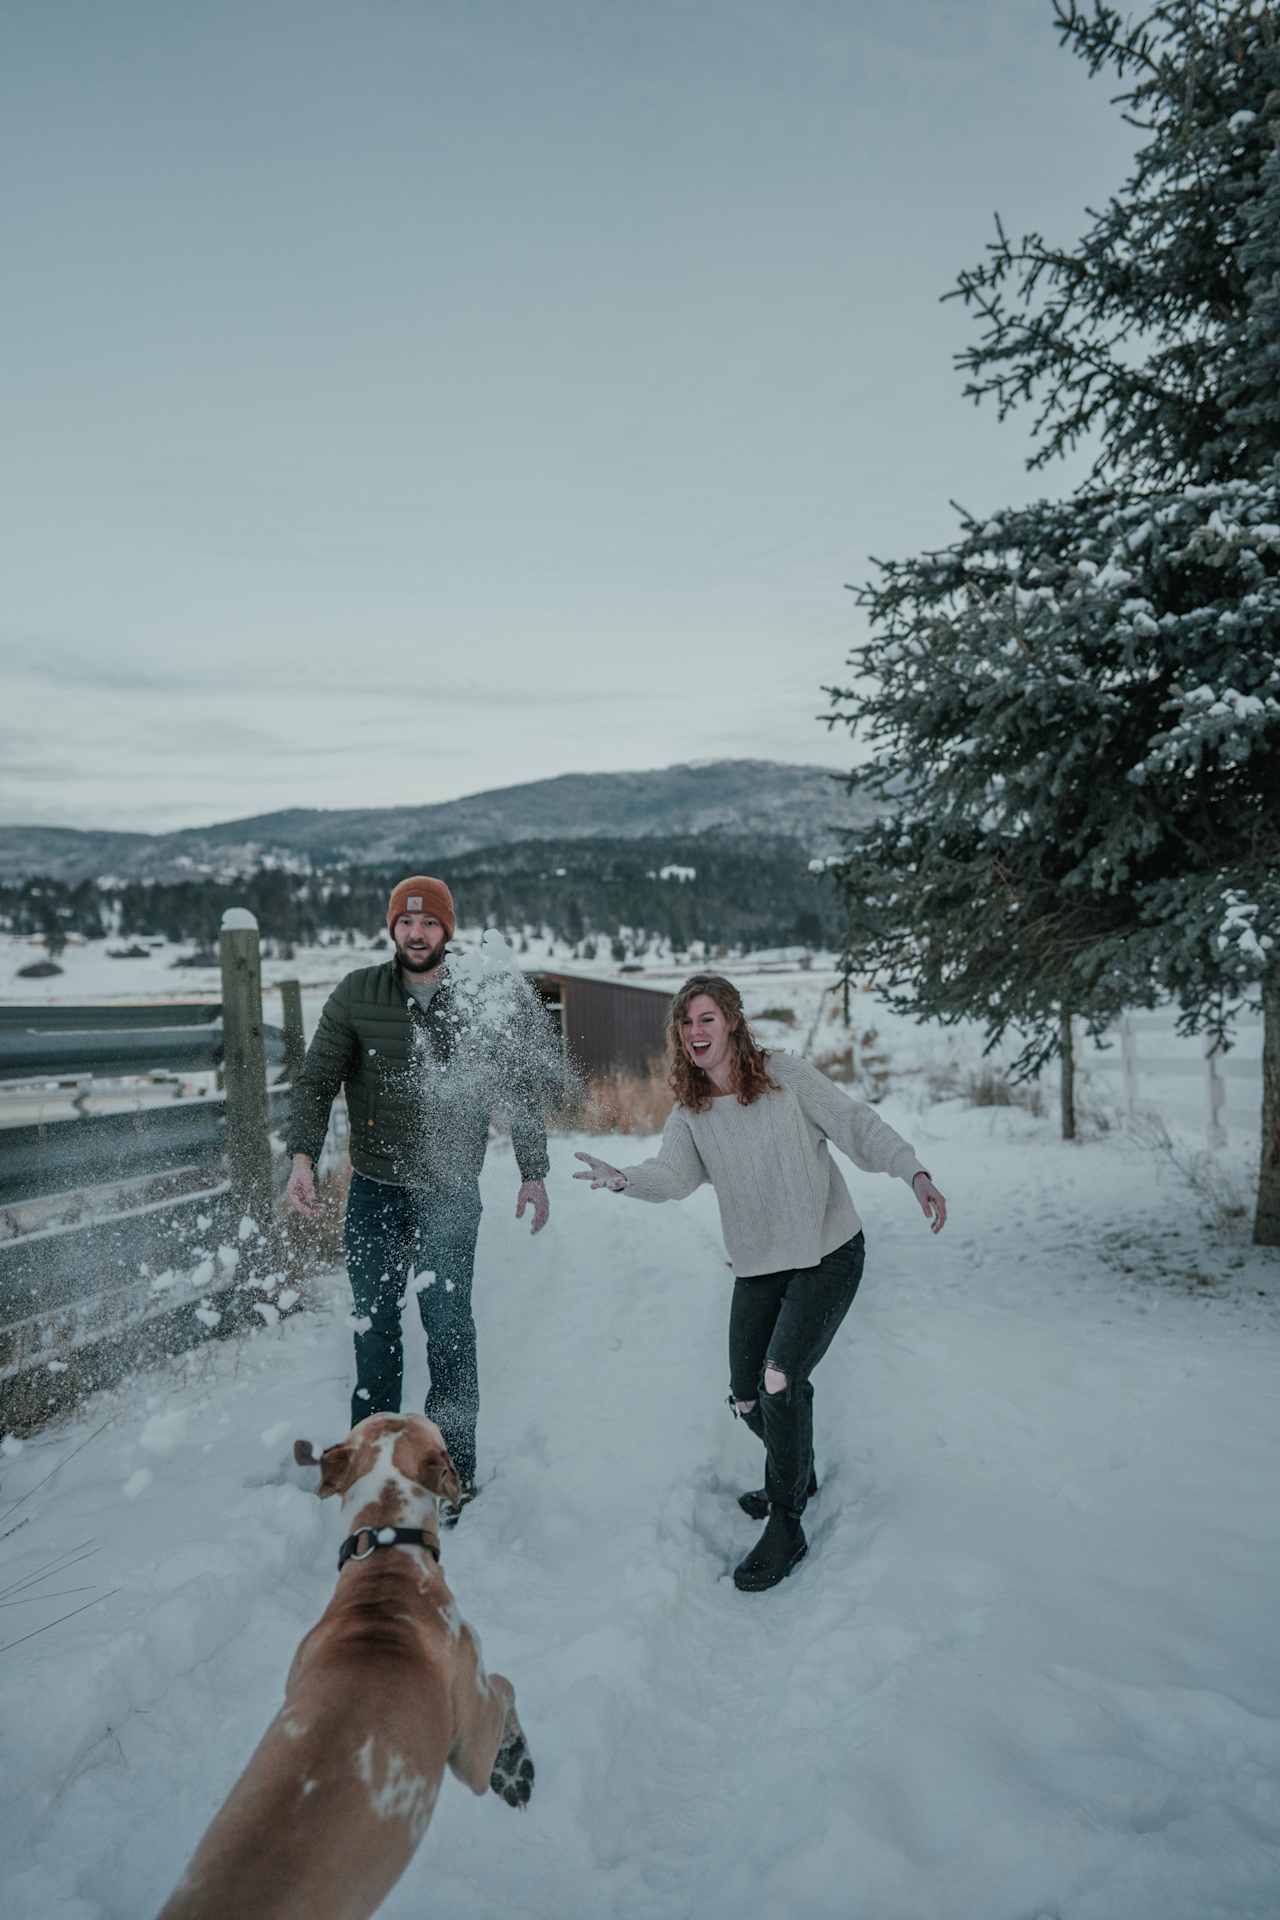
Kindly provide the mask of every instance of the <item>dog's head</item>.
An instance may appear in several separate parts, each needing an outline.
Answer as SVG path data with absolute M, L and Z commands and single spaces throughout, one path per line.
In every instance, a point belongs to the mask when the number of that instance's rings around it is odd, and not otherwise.
M 294 1459 L 300 1466 L 316 1466 L 320 1469 L 319 1496 L 344 1495 L 381 1464 L 437 1497 L 452 1501 L 460 1496 L 460 1482 L 438 1427 L 421 1415 L 384 1414 L 371 1415 L 354 1427 L 345 1439 L 325 1449 L 317 1459 L 310 1440 L 299 1439 L 294 1442 Z

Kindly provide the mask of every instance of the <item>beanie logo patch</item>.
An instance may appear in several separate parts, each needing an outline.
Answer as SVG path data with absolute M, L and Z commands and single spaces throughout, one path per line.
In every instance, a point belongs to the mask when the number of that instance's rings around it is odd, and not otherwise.
M 421 911 L 423 908 L 423 896 L 408 896 L 405 911 Z

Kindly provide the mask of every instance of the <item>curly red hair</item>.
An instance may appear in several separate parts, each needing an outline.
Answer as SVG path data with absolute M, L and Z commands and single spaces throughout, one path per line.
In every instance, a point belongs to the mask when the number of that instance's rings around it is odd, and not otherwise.
M 668 1083 L 679 1105 L 696 1113 L 708 1107 L 715 1091 L 706 1073 L 689 1059 L 683 1046 L 681 1028 L 692 999 L 704 994 L 714 1002 L 730 1025 L 735 1094 L 739 1105 L 748 1106 L 766 1092 L 779 1089 L 767 1070 L 767 1054 L 754 1039 L 746 1019 L 740 994 L 727 978 L 713 973 L 696 973 L 683 984 L 672 1000 L 667 1025 L 669 1068 Z

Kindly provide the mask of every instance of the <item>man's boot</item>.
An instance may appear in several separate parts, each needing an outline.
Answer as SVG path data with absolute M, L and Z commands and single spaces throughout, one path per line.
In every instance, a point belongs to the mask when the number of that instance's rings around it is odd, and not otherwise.
M 769 1499 L 764 1487 L 743 1493 L 738 1496 L 738 1503 L 741 1509 L 751 1517 L 760 1520 L 767 1518 L 769 1511 Z M 806 1497 L 811 1498 L 816 1494 L 818 1487 L 815 1468 L 811 1465 Z
M 761 1591 L 776 1585 L 790 1573 L 807 1552 L 807 1542 L 798 1516 L 774 1505 L 770 1511 L 764 1532 L 756 1545 L 734 1570 L 734 1584 L 741 1591 Z

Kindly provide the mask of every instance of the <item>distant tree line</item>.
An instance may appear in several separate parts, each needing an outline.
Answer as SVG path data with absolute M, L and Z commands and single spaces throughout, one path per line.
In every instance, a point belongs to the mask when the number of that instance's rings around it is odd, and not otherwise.
M 518 941 L 527 928 L 590 958 L 605 947 L 616 960 L 641 956 L 659 942 L 679 953 L 723 947 L 741 951 L 781 945 L 837 946 L 844 921 L 837 894 L 794 840 L 705 835 L 685 838 L 527 841 L 419 863 L 440 872 L 453 889 L 462 925 L 500 927 Z M 253 911 L 265 939 L 285 948 L 336 936 L 353 944 L 377 939 L 383 930 L 386 899 L 404 867 L 336 867 L 307 875 L 270 867 L 241 875 L 167 881 L 75 882 L 36 877 L 0 884 L 0 924 L 18 934 L 43 934 L 56 949 L 70 933 L 88 939 L 160 937 L 200 949 L 215 947 L 222 914 L 232 905 Z

